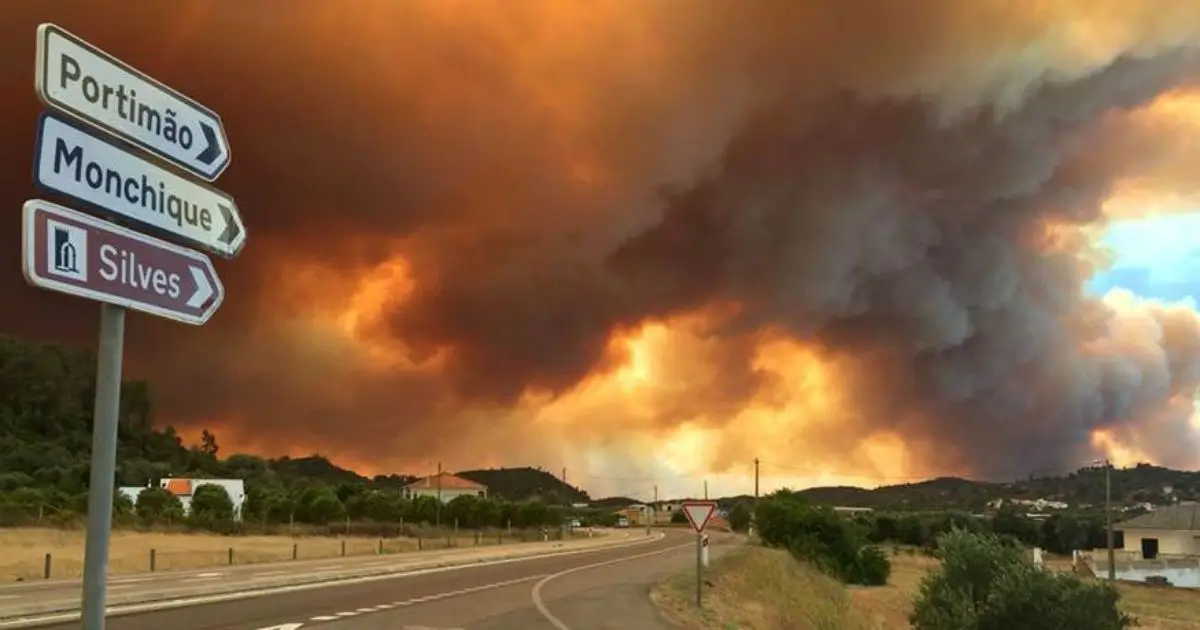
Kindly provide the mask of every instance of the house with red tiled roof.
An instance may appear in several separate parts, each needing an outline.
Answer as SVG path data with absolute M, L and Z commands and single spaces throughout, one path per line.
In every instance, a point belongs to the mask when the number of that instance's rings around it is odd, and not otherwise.
M 242 509 L 246 500 L 246 495 L 244 481 L 240 479 L 207 479 L 185 478 L 162 478 L 159 483 L 160 487 L 175 495 L 179 500 L 185 514 L 190 512 L 190 504 L 196 488 L 205 485 L 212 485 L 222 488 L 229 497 L 233 507 L 234 520 L 240 520 Z M 121 487 L 117 490 L 125 495 L 136 506 L 141 491 L 146 488 L 136 486 L 130 487 Z
M 486 486 L 446 472 L 419 479 L 403 487 L 403 496 L 408 499 L 424 496 L 439 498 L 443 502 L 448 502 L 460 496 L 474 496 L 486 498 L 488 490 Z

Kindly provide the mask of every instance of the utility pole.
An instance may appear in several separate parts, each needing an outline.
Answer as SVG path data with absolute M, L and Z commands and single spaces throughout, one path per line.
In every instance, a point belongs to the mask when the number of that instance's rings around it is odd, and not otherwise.
M 435 527 L 440 527 L 440 520 L 442 504 L 442 465 L 440 461 L 437 463 L 436 494 L 437 502 L 435 516 Z
M 750 534 L 753 535 L 756 529 L 756 518 L 759 505 L 760 485 L 760 460 L 756 457 L 754 460 L 754 507 L 752 511 L 750 523 Z
M 654 485 L 653 488 L 654 503 L 657 504 L 659 499 L 658 498 L 658 489 L 657 485 Z
M 708 501 L 708 484 L 707 480 L 704 480 L 704 499 Z
M 1110 582 L 1115 582 L 1115 563 L 1114 536 L 1112 512 L 1112 484 L 1111 479 L 1112 465 L 1109 460 L 1105 460 L 1105 506 L 1106 526 L 1108 569 L 1108 578 Z

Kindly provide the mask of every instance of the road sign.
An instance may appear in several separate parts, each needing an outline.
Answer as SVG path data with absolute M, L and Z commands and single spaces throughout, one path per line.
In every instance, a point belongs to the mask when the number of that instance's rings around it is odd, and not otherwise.
M 30 200 L 23 205 L 23 269 L 26 279 L 34 286 L 104 302 L 194 325 L 204 324 L 220 306 L 224 296 L 224 289 L 208 257 L 200 253 L 147 236 L 46 201 Z
M 682 504 L 682 508 L 693 530 L 699 533 L 703 531 L 706 525 L 717 509 L 717 503 L 708 501 L 687 501 Z
M 113 213 L 226 258 L 234 258 L 245 244 L 246 232 L 236 205 L 232 198 L 224 193 L 191 181 L 136 154 L 114 145 L 63 119 L 43 112 L 38 125 L 34 175 L 35 183 L 43 188 L 60 193 L 89 205 L 103 213 Z
M 211 182 L 223 172 L 230 162 L 229 144 L 220 118 L 216 113 L 190 98 L 154 79 L 54 24 L 44 23 L 38 27 L 35 85 L 38 96 L 46 105 L 128 141 Z

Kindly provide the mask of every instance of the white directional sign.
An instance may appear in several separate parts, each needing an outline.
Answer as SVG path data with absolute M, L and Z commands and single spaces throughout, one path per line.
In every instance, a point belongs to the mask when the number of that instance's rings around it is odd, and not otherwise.
M 64 120 L 44 113 L 39 121 L 35 163 L 35 184 L 93 206 L 101 211 L 118 215 L 226 258 L 234 258 L 246 242 L 245 228 L 233 199 L 224 193 L 191 181 L 165 168 L 107 142 Z
M 718 505 L 714 502 L 702 501 L 690 501 L 682 503 L 682 506 L 689 523 L 697 533 L 702 532 L 707 524 L 716 511 Z
M 46 23 L 38 27 L 35 85 L 38 96 L 46 105 L 113 134 L 138 146 L 211 182 L 223 172 L 230 162 L 230 148 L 220 117 L 210 109 L 126 64 L 56 25 Z

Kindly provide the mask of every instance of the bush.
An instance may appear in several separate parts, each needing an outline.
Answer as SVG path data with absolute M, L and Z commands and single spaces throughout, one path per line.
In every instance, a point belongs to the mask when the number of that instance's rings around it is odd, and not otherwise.
M 890 573 L 890 563 L 885 554 L 866 544 L 866 535 L 857 525 L 839 517 L 831 508 L 810 505 L 784 489 L 765 498 L 760 503 L 756 517 L 761 539 L 768 546 L 786 548 L 794 557 L 807 561 L 844 582 L 867 585 L 885 584 Z
M 680 509 L 675 511 L 671 514 L 670 523 L 675 524 L 686 524 L 689 522 L 686 514 L 684 510 Z
M 860 549 L 856 560 L 849 568 L 849 575 L 847 580 L 849 583 L 872 586 L 881 586 L 886 585 L 890 576 L 891 566 L 890 561 L 882 550 L 874 546 L 865 546 Z
M 1025 560 L 1019 550 L 1007 545 L 994 535 L 970 533 L 956 529 L 938 538 L 938 554 L 942 559 L 941 567 L 923 579 L 910 620 L 913 630 L 1006 630 L 1013 627 L 1028 630 L 1121 630 L 1135 626 L 1134 620 L 1118 609 L 1119 594 L 1112 585 L 1105 583 L 1087 583 L 1074 575 L 1040 570 Z

